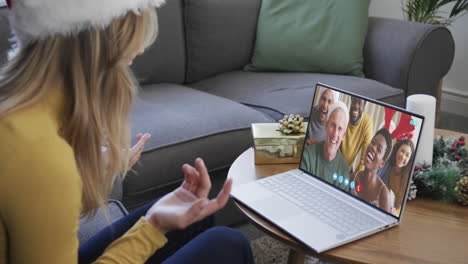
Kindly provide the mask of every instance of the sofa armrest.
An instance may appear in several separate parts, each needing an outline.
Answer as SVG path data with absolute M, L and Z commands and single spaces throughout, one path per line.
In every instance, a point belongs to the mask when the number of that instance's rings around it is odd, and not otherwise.
M 452 64 L 454 56 L 454 40 L 449 30 L 442 26 L 411 22 L 393 19 L 370 17 L 368 31 L 364 49 L 364 70 L 367 78 L 373 79 L 397 88 L 403 89 L 406 96 L 413 94 L 429 94 L 440 100 L 438 92 L 440 80 L 446 75 Z

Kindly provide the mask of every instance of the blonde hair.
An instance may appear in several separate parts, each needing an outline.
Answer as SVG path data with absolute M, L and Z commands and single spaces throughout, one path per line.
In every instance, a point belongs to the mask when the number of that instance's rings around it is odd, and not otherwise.
M 131 105 L 137 92 L 137 86 L 128 64 L 138 52 L 149 46 L 156 39 L 158 28 L 155 8 L 151 8 L 138 13 L 130 12 L 125 16 L 115 19 L 106 29 L 92 28 L 82 32 L 75 36 L 53 36 L 43 40 L 39 40 L 20 49 L 0 74 L 0 118 L 39 102 L 45 98 L 53 89 L 61 88 L 65 97 L 64 121 L 60 134 L 71 146 L 74 151 L 76 163 L 83 182 L 82 213 L 87 216 L 93 215 L 110 195 L 112 184 L 119 172 L 124 176 L 128 168 L 130 137 L 129 121 Z M 106 156 L 107 163 L 103 160 L 102 145 L 107 148 Z M 58 84 L 51 87 L 50 83 Z

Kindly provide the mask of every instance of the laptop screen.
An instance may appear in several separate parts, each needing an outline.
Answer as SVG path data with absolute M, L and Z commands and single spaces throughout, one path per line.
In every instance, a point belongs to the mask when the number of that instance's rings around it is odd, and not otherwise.
M 314 97 L 300 168 L 319 178 L 396 217 L 400 217 L 401 210 L 412 170 L 413 162 L 423 120 L 421 117 L 382 103 L 330 87 L 321 84 L 317 84 Z

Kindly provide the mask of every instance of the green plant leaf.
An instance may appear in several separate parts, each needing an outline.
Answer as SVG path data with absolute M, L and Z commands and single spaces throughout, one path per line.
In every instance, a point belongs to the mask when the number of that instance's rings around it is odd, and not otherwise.
M 411 21 L 434 24 L 450 25 L 454 21 L 458 18 L 468 13 L 468 0 L 405 0 L 407 1 L 401 0 L 402 9 L 404 13 L 407 20 Z M 454 3 L 453 7 L 448 15 L 444 12 L 440 11 L 440 8 L 450 3 Z

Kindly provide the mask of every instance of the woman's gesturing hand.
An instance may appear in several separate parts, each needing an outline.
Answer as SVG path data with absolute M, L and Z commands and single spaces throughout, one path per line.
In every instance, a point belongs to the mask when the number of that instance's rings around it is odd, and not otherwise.
M 148 211 L 145 217 L 147 221 L 159 229 L 163 234 L 175 229 L 183 229 L 191 224 L 200 220 L 214 213 L 225 206 L 229 198 L 232 186 L 232 179 L 228 179 L 225 183 L 222 189 L 215 199 L 208 200 L 208 194 L 211 188 L 211 181 L 206 167 L 202 159 L 197 158 L 195 162 L 195 168 L 187 164 L 183 165 L 182 169 L 185 175 L 185 179 L 181 186 L 172 192 L 168 194 L 155 203 Z
M 137 142 L 136 143 L 130 150 L 129 167 L 128 165 L 129 170 L 134 166 L 141 156 L 141 154 L 147 141 L 150 139 L 151 135 L 148 133 L 143 134 L 139 133 L 136 137 Z

